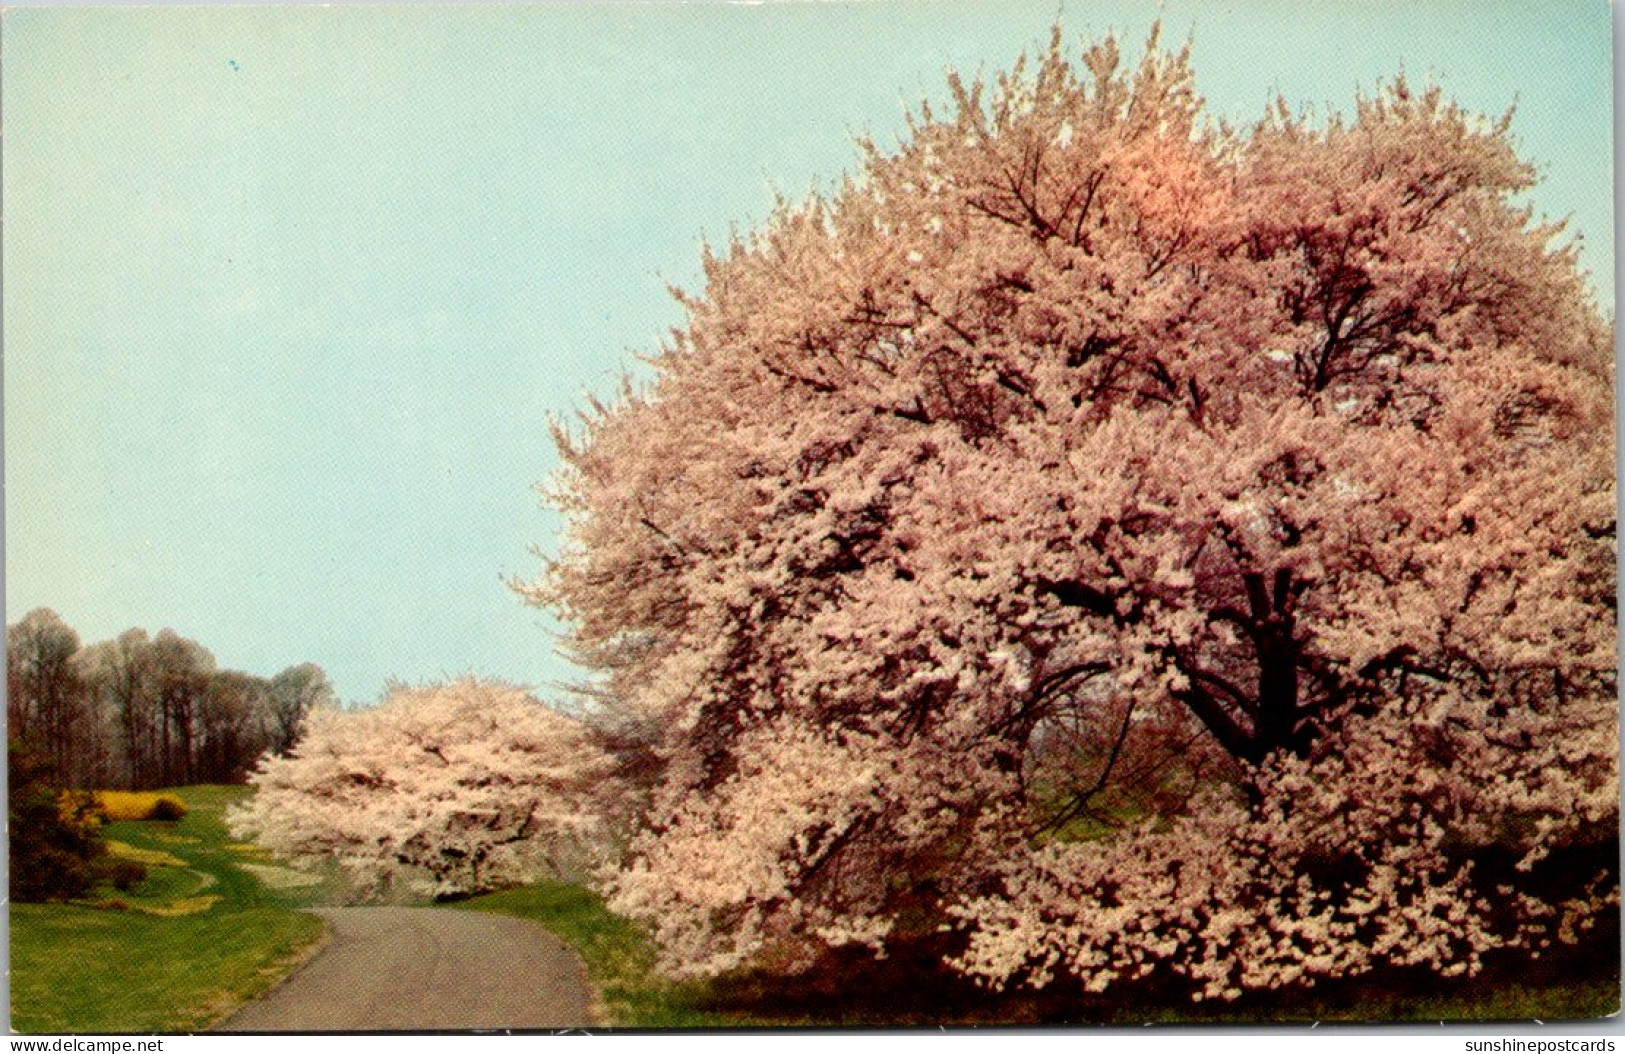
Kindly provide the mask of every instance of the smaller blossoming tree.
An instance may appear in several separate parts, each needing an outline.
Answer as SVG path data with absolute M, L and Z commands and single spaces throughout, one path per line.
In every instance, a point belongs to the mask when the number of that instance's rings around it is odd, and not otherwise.
M 306 734 L 293 755 L 265 758 L 251 779 L 257 794 L 227 817 L 233 831 L 295 861 L 335 860 L 368 892 L 377 893 L 398 883 L 430 884 L 437 895 L 480 892 L 589 863 L 605 836 L 602 804 L 613 794 L 612 763 L 584 723 L 544 706 L 523 689 L 504 683 L 465 678 L 444 684 L 393 687 L 381 705 L 361 711 L 320 710 L 310 716 Z

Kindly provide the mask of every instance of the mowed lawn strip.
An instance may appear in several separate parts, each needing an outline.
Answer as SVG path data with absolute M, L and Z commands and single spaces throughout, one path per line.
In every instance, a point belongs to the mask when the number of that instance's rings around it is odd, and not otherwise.
M 126 911 L 88 903 L 11 905 L 11 1024 L 14 1031 L 31 1033 L 176 1032 L 202 1029 L 276 983 L 316 948 L 326 928 L 320 919 L 292 909 L 325 902 L 340 885 L 334 875 L 313 885 L 272 888 L 237 864 L 275 865 L 265 854 L 232 840 L 222 819 L 225 808 L 250 793 L 246 788 L 205 786 L 174 790 L 191 811 L 180 821 L 112 822 L 103 829 L 107 839 L 143 852 L 149 859 L 176 858 L 186 866 L 151 866 L 146 880 L 127 892 L 99 886 L 88 899 L 92 903 L 122 902 Z
M 204 1028 L 235 1007 L 269 988 L 312 949 L 325 931 L 321 919 L 297 912 L 268 908 L 167 917 L 65 905 L 11 905 L 12 1029 L 24 1033 L 121 1033 L 182 1032 Z

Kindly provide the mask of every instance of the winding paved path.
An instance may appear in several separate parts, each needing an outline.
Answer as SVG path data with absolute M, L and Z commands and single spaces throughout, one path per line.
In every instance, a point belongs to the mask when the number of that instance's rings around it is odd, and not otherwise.
M 515 918 L 456 909 L 361 907 L 315 910 L 331 924 L 329 944 L 281 986 L 235 1013 L 215 1029 L 227 1032 L 556 1029 L 591 1025 L 591 996 L 579 959 L 559 939 L 533 923 Z

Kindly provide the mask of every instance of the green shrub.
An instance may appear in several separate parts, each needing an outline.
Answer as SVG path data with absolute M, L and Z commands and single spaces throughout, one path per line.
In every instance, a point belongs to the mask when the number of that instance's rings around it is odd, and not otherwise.
M 104 848 L 98 834 L 95 800 L 90 794 L 63 793 L 50 785 L 50 767 L 14 740 L 8 744 L 8 814 L 10 841 L 9 875 L 11 900 L 19 903 L 69 899 L 86 894 L 95 876 L 93 864 Z
M 134 860 L 117 858 L 104 862 L 100 869 L 101 877 L 120 892 L 128 892 L 146 880 L 149 872 L 144 865 Z
M 148 819 L 160 821 L 177 821 L 183 818 L 187 812 L 185 805 L 175 798 L 168 796 L 163 796 L 158 798 L 152 807 L 148 815 Z

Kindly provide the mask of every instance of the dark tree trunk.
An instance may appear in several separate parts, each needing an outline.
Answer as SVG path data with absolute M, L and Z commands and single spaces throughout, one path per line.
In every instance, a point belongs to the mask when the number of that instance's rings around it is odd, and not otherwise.
M 1166 657 L 1188 682 L 1173 694 L 1207 727 L 1221 746 L 1234 757 L 1255 764 L 1282 748 L 1303 751 L 1308 745 L 1300 727 L 1305 708 L 1300 704 L 1300 668 L 1303 656 L 1293 613 L 1294 583 L 1290 569 L 1281 568 L 1268 583 L 1263 571 L 1245 571 L 1242 577 L 1248 600 L 1248 611 L 1225 607 L 1210 613 L 1212 622 L 1227 622 L 1240 629 L 1252 648 L 1258 678 L 1250 693 L 1220 673 L 1201 668 L 1190 655 L 1171 644 L 1164 649 Z M 1140 607 L 1131 604 L 1126 615 L 1118 606 L 1117 598 L 1079 581 L 1041 581 L 1040 588 L 1060 602 L 1129 625 L 1140 618 Z
M 1283 569 L 1276 572 L 1272 599 L 1266 595 L 1262 575 L 1255 572 L 1245 575 L 1254 628 L 1254 645 L 1259 672 L 1256 697 L 1257 714 L 1251 739 L 1249 760 L 1256 762 L 1273 752 L 1291 747 L 1296 735 L 1298 720 L 1298 646 L 1294 637 L 1295 625 L 1291 609 L 1291 572 Z

